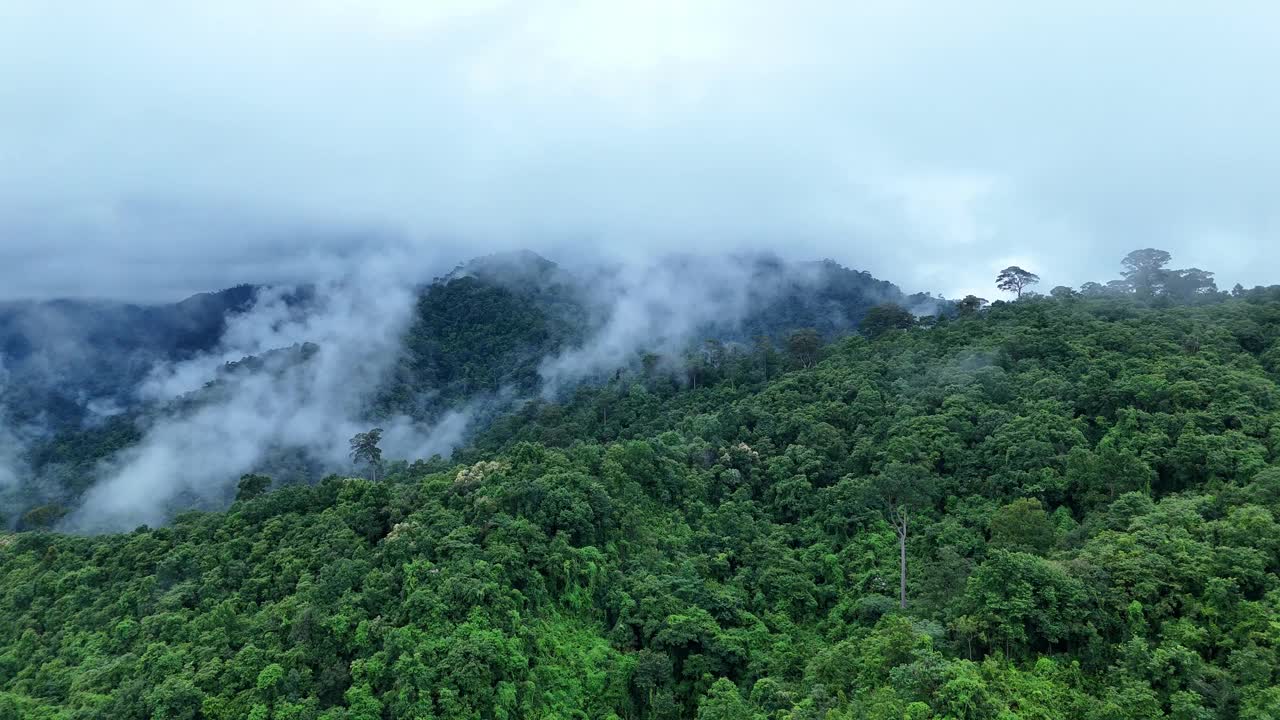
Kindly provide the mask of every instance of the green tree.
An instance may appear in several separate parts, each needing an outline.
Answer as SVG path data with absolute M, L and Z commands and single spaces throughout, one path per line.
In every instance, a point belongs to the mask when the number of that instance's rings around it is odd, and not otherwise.
M 1055 644 L 1086 633 L 1084 622 L 1088 615 L 1088 596 L 1084 586 L 1060 567 L 1046 560 L 1026 553 L 997 550 L 977 568 L 968 581 L 966 596 L 970 612 L 976 619 L 984 637 L 993 648 L 1002 646 L 1007 656 L 1015 649 L 1024 650 L 1030 647 L 1049 649 Z
M 1045 512 L 1040 501 L 1034 498 L 1022 498 L 1000 508 L 992 515 L 989 525 L 990 543 L 993 548 L 1027 552 L 1039 555 L 1045 555 L 1055 542 L 1055 526 L 1049 514 Z
M 1218 291 L 1213 277 L 1214 273 L 1195 268 L 1170 271 L 1165 278 L 1165 292 L 1174 298 L 1185 301 L 1191 300 Z
M 860 325 L 862 332 L 872 339 L 892 330 L 910 328 L 915 322 L 915 317 L 910 311 L 895 303 L 887 303 L 869 308 Z
M 358 433 L 350 440 L 350 459 L 357 464 L 364 464 L 370 468 L 371 475 L 370 479 L 376 481 L 378 473 L 382 463 L 382 452 L 379 446 L 383 430 L 379 428 L 374 428 L 366 432 Z
M 907 544 L 911 527 L 911 518 L 913 514 L 925 509 L 932 503 L 937 490 L 935 481 L 928 472 L 918 466 L 898 463 L 890 465 L 883 471 L 868 478 L 866 486 L 868 504 L 881 509 L 885 518 L 893 528 L 897 537 L 899 554 L 899 606 L 904 609 L 907 605 Z
M 961 300 L 956 303 L 956 311 L 961 316 L 970 316 L 976 314 L 990 303 L 985 299 L 971 294 L 966 296 Z
M 802 368 L 809 368 L 817 361 L 822 344 L 822 337 L 815 328 L 803 328 L 795 331 L 790 334 L 787 341 L 787 348 L 794 362 Z
M 1030 286 L 1039 282 L 1039 276 L 1017 266 L 1010 266 L 1000 271 L 996 279 L 996 287 L 1001 290 L 1015 293 L 1017 298 L 1021 298 L 1025 289 Z
M 779 354 L 774 348 L 773 343 L 768 335 L 757 335 L 754 340 L 754 355 L 758 357 L 762 379 L 767 383 L 774 375 L 774 370 L 780 365 Z
M 1172 257 L 1167 251 L 1150 248 L 1146 248 L 1131 252 L 1122 259 L 1123 276 L 1128 286 L 1140 295 L 1149 296 L 1162 290 L 1169 272 L 1164 269 Z
M 236 501 L 245 501 L 260 496 L 268 490 L 272 481 L 269 476 L 258 474 L 245 474 L 240 479 L 237 486 Z
M 715 681 L 707 692 L 698 703 L 697 720 L 751 720 L 755 715 L 748 704 L 742 697 L 737 687 L 729 680 L 723 677 Z

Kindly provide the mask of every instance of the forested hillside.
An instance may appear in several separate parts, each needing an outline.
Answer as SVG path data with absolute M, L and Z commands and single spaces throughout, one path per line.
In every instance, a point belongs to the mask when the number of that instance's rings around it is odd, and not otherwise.
M 496 417 L 532 398 L 567 392 L 643 366 L 646 354 L 669 368 L 701 363 L 703 339 L 748 346 L 762 338 L 782 345 L 793 330 L 806 327 L 827 340 L 854 332 L 865 313 L 883 302 L 901 302 L 929 314 L 948 305 L 925 294 L 906 296 L 895 285 L 831 262 L 791 262 L 767 255 L 665 258 L 648 267 L 590 267 L 571 272 L 529 251 L 479 257 L 409 291 L 405 322 L 372 358 L 340 371 L 373 379 L 332 409 L 369 426 L 396 421 L 428 427 L 453 413 L 466 415 L 468 428 L 483 429 Z M 220 426 L 238 423 L 237 416 L 274 399 L 259 380 L 286 386 L 314 384 L 315 364 L 351 348 L 334 347 L 339 340 L 311 336 L 312 325 L 321 331 L 355 291 L 339 283 L 324 288 L 268 289 L 244 286 L 171 305 L 147 306 L 92 302 L 23 303 L 0 307 L 0 479 L 7 455 L 16 455 L 14 483 L 0 482 L 0 527 L 35 529 L 53 526 L 80 502 L 85 492 L 112 472 L 117 461 L 144 442 L 150 432 L 185 421 L 211 407 L 231 406 Z M 326 472 L 349 470 L 349 465 L 318 455 L 314 447 L 335 441 L 306 433 L 266 445 L 249 470 L 271 474 L 277 484 L 318 481 Z M 145 384 L 192 357 L 235 358 L 215 365 L 184 394 L 160 397 L 142 391 Z M 230 326 L 274 327 L 287 321 L 303 326 L 293 345 L 254 347 L 246 357 L 222 336 Z M 168 514 L 193 507 L 224 508 L 235 490 L 230 484 L 218 492 L 188 493 L 164 510 Z M 576 352 L 549 388 L 540 361 Z M 22 452 L 5 453 L 5 427 L 17 428 Z M 354 324 L 341 339 L 354 346 L 365 343 L 364 328 Z M 644 289 L 657 284 L 670 289 L 660 296 L 644 296 Z
M 872 315 L 864 333 L 819 346 L 820 332 L 743 346 L 710 344 L 684 369 L 645 361 L 558 400 L 540 400 L 499 421 L 454 459 L 390 464 L 381 481 L 339 477 L 264 493 L 267 479 L 246 475 L 228 512 L 182 514 L 172 526 L 91 538 L 31 532 L 0 536 L 0 718 L 348 719 L 435 718 L 816 719 L 921 718 L 1275 718 L 1280 711 L 1280 289 L 1176 295 L 1135 277 L 1136 287 L 997 303 L 961 302 L 959 315 L 918 323 L 889 311 Z M 489 376 L 464 371 L 457 381 L 487 383 Z M 544 332 L 513 322 L 512 333 Z

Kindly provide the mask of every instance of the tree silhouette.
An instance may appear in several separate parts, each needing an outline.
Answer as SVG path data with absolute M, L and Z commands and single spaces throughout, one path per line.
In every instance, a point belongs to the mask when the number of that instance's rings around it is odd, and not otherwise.
M 1146 248 L 1130 252 L 1121 262 L 1124 269 L 1122 275 L 1134 291 L 1142 295 L 1151 295 L 1163 288 L 1169 272 L 1163 268 L 1171 259 L 1171 255 L 1166 251 L 1153 248 Z
M 996 279 L 997 288 L 1007 292 L 1014 292 L 1018 298 L 1022 297 L 1024 289 L 1039 282 L 1039 276 L 1017 266 L 1009 266 L 1000 272 Z

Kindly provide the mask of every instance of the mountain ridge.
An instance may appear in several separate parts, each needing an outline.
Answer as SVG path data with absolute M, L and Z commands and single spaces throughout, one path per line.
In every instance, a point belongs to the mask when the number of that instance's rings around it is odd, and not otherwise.
M 877 303 L 909 300 L 895 285 L 826 261 L 799 263 L 764 254 L 712 259 L 690 255 L 665 259 L 639 271 L 624 267 L 572 272 L 530 251 L 478 257 L 417 288 L 407 327 L 396 341 L 378 354 L 388 367 L 351 412 L 369 425 L 392 422 L 424 428 L 444 421 L 463 423 L 463 433 L 475 432 L 546 389 L 550 361 L 558 361 L 555 392 L 571 391 L 580 382 L 595 383 L 623 372 L 640 373 L 644 352 L 659 352 L 672 367 L 697 361 L 691 354 L 704 339 L 751 345 L 760 335 L 782 344 L 788 331 L 812 325 L 827 340 L 855 331 L 861 314 Z M 266 286 L 243 285 L 220 292 L 195 295 L 174 304 L 149 307 L 64 301 L 75 321 L 66 325 L 95 338 L 86 318 L 124 317 L 132 321 L 114 329 L 117 345 L 95 344 L 85 382 L 55 382 L 48 397 L 0 395 L 11 420 L 33 423 L 52 408 L 62 407 L 60 418 L 32 437 L 24 460 L 28 501 L 14 502 L 10 522 L 33 507 L 74 503 L 114 456 L 142 441 L 151 428 L 186 417 L 252 379 L 268 354 L 292 364 L 324 359 L 324 342 L 301 354 L 272 346 L 211 367 L 202 382 L 223 388 L 216 393 L 197 392 L 164 400 L 143 400 L 136 391 L 158 365 L 180 365 L 196 355 L 225 352 L 220 337 L 231 321 L 248 322 Z M 287 315 L 270 322 L 304 321 L 298 342 L 310 343 L 305 326 L 309 312 L 323 313 L 327 299 L 312 285 L 283 294 Z M 646 319 L 635 327 L 618 327 L 617 317 Z M 687 315 L 700 319 L 668 328 L 661 325 Z M 680 293 L 692 293 L 698 307 L 682 305 Z M 657 283 L 663 290 L 646 297 L 646 283 Z M 114 383 L 101 383 L 100 375 L 118 372 Z M 249 468 L 252 472 L 272 471 L 270 463 Z M 315 467 L 289 459 L 285 467 Z M 14 336 L 14 321 L 0 327 Z M 126 350 L 113 357 L 109 351 L 118 345 Z

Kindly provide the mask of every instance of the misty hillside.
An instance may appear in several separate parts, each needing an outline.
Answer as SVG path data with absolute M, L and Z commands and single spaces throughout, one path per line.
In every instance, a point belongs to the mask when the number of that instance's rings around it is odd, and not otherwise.
M 793 330 L 812 327 L 827 339 L 854 332 L 869 308 L 886 303 L 912 304 L 927 315 L 940 310 L 940 301 L 923 294 L 907 298 L 896 285 L 830 262 L 790 263 L 771 256 L 669 257 L 645 269 L 603 267 L 574 275 L 532 252 L 483 257 L 462 265 L 420 294 L 399 364 L 377 400 L 382 407 L 422 416 L 483 393 L 513 392 L 523 395 L 537 391 L 544 383 L 566 373 L 572 382 L 609 377 L 619 370 L 636 370 L 648 350 L 672 357 L 699 352 L 703 341 L 751 343 L 763 335 L 780 345 Z M 547 368 L 541 361 L 567 349 L 567 355 L 558 359 L 576 366 Z
M 1152 273 L 990 305 L 966 298 L 952 314 L 901 320 L 879 309 L 857 334 L 814 343 L 698 346 L 693 366 L 653 361 L 514 406 L 451 457 L 385 463 L 377 478 L 340 476 L 273 489 L 267 476 L 242 476 L 227 511 L 183 513 L 169 526 L 89 537 L 33 531 L 0 536 L 0 715 L 19 718 L 388 720 L 402 718 L 543 718 L 831 720 L 862 718 L 983 719 L 1274 718 L 1280 713 L 1280 444 L 1280 288 L 1181 294 L 1169 273 Z M 483 307 L 494 333 L 411 320 L 423 351 L 406 344 L 406 356 L 469 392 L 520 380 L 471 356 L 463 371 L 439 364 L 450 343 L 493 343 L 493 349 L 577 341 L 554 272 L 496 284 L 477 273 L 459 274 L 416 297 L 419 309 L 444 300 Z M 279 373 L 323 359 L 321 345 L 276 368 Z
M 222 0 L 199 2 L 0 0 L 0 720 L 1280 720 L 1280 91 L 1280 3 L 750 0 Z
M 256 288 L 244 285 L 229 289 L 195 296 L 174 304 L 145 306 L 107 301 L 75 300 L 0 303 L 0 370 L 3 374 L 0 403 L 14 423 L 37 422 L 59 429 L 76 426 L 98 414 L 108 414 L 132 402 L 135 387 L 157 363 L 178 361 L 213 350 L 221 339 L 230 317 L 247 310 L 254 304 Z
M 829 261 L 797 263 L 765 255 L 671 256 L 647 266 L 606 266 L 570 271 L 529 251 L 479 257 L 430 282 L 407 286 L 393 303 L 343 284 L 294 290 L 243 286 L 161 307 L 69 301 L 13 304 L 0 325 L 7 379 L 0 391 L 0 410 L 11 426 L 7 463 L 15 478 L 6 491 L 6 519 L 22 528 L 58 522 L 92 489 L 110 479 L 136 488 L 135 476 L 160 485 L 161 497 L 146 491 L 106 527 L 158 521 L 183 508 L 223 508 L 235 490 L 227 480 L 245 472 L 265 472 L 281 483 L 318 480 L 325 472 L 346 472 L 345 440 L 361 426 L 389 425 L 396 458 L 447 453 L 505 412 L 530 401 L 572 392 L 575 387 L 662 368 L 682 383 L 698 381 L 695 369 L 708 362 L 708 342 L 717 343 L 714 354 L 767 342 L 782 348 L 793 331 L 810 328 L 826 341 L 854 332 L 870 307 L 896 302 L 928 315 L 947 306 L 929 295 L 906 296 L 894 285 Z M 199 477 L 178 457 L 212 430 L 242 448 L 226 456 L 211 455 Z M 243 437 L 246 414 L 263 423 L 262 437 Z M 179 491 L 163 472 L 188 477 Z

